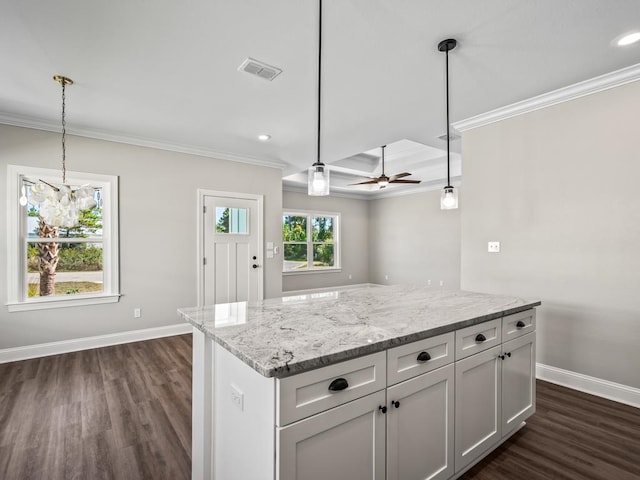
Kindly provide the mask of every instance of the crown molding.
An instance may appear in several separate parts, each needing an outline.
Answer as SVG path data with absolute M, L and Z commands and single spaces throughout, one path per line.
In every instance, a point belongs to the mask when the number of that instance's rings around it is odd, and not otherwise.
M 282 169 L 286 167 L 285 163 L 229 153 L 191 146 L 170 143 L 149 139 L 134 137 L 95 130 L 78 128 L 67 128 L 67 134 L 112 142 L 144 147 L 217 159 L 238 162 L 260 166 Z M 60 133 L 60 125 L 38 119 L 16 116 L 0 112 L 0 123 L 13 126 Z
M 509 105 L 472 117 L 452 123 L 453 128 L 461 132 L 480 127 L 506 119 L 579 98 L 640 80 L 640 63 L 562 88 Z

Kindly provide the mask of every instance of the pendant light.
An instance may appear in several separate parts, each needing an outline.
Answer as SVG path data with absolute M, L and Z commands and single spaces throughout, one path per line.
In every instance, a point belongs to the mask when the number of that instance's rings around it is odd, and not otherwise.
M 441 209 L 445 210 L 458 208 L 458 191 L 451 185 L 450 178 L 450 132 L 449 109 L 449 68 L 448 57 L 449 51 L 454 49 L 458 42 L 454 39 L 447 39 L 442 41 L 438 45 L 438 50 L 441 52 L 445 52 L 446 58 L 445 68 L 446 74 L 446 130 L 447 152 L 447 184 L 441 192 Z
M 28 202 L 35 206 L 39 206 L 39 215 L 46 224 L 55 227 L 62 227 L 71 228 L 77 226 L 80 211 L 92 209 L 97 205 L 94 199 L 94 189 L 89 186 L 81 186 L 74 189 L 66 183 L 66 149 L 65 86 L 74 84 L 71 79 L 60 75 L 54 75 L 53 79 L 62 86 L 62 137 L 61 141 L 62 147 L 62 183 L 59 187 L 40 179 L 37 183 L 26 181 L 33 184 L 29 189 L 29 196 L 27 200 L 25 185 L 21 189 L 20 205 L 25 206 Z
M 313 196 L 325 196 L 330 194 L 329 168 L 321 161 L 320 145 L 321 147 L 321 71 L 322 37 L 322 0 L 319 0 L 319 6 L 318 61 L 318 84 L 317 107 L 317 160 L 308 170 L 308 195 Z

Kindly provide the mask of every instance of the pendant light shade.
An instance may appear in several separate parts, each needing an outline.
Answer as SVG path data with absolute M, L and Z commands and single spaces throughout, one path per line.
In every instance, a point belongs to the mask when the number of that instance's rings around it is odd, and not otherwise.
M 458 191 L 451 185 L 450 178 L 450 131 L 449 108 L 449 70 L 448 57 L 449 51 L 454 49 L 458 42 L 454 39 L 447 39 L 442 41 L 438 45 L 438 51 L 445 52 L 446 94 L 446 130 L 447 152 L 447 184 L 441 192 L 441 210 L 458 209 Z
M 325 196 L 330 194 L 330 186 L 329 169 L 321 160 L 321 154 L 320 150 L 321 144 L 321 69 L 322 47 L 322 0 L 319 0 L 319 6 L 318 61 L 318 83 L 317 106 L 317 160 L 308 170 L 308 195 L 313 196 Z

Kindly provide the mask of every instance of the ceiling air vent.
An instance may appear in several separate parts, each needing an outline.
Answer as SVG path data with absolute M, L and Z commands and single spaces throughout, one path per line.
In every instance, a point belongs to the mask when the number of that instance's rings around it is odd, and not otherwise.
M 246 72 L 257 76 L 264 79 L 271 81 L 283 71 L 278 68 L 264 63 L 259 61 L 252 58 L 248 58 L 239 66 L 238 70 Z

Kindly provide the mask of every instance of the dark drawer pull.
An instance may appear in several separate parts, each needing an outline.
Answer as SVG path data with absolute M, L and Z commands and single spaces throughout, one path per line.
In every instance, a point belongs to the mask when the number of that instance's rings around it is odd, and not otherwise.
M 423 352 L 425 351 L 421 352 L 420 352 L 417 357 L 417 361 L 421 362 L 425 362 L 430 360 L 431 358 L 430 354 L 427 352 Z
M 516 327 L 519 329 L 523 328 L 527 325 L 521 320 L 520 320 L 516 323 Z
M 384 414 L 386 414 L 387 410 L 387 407 L 385 406 L 379 406 L 379 410 Z
M 400 406 L 400 402 L 398 401 L 392 401 L 391 403 L 395 408 L 399 408 Z
M 475 341 L 478 343 L 480 343 L 486 341 L 486 337 L 481 333 L 475 337 Z
M 348 383 L 346 379 L 342 378 L 337 378 L 331 382 L 328 388 L 331 391 L 340 391 L 348 388 Z

